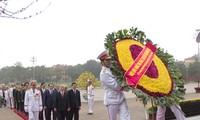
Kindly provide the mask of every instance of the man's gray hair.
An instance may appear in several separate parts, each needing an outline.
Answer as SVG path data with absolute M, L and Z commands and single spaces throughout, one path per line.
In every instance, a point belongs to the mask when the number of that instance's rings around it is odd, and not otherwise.
M 60 84 L 60 87 L 66 87 L 66 85 L 62 84 Z

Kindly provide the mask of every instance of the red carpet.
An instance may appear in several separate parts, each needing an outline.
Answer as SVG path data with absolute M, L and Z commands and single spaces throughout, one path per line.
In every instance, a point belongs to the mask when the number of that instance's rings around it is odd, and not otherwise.
M 24 115 L 24 113 L 20 111 L 18 111 L 15 109 L 12 110 L 18 115 L 25 120 L 28 120 L 28 116 Z

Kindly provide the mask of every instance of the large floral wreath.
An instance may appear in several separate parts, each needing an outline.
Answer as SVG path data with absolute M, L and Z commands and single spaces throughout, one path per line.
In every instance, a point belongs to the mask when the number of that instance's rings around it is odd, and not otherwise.
M 117 76 L 118 79 L 122 86 L 132 90 L 141 101 L 146 105 L 149 100 L 153 100 L 154 103 L 161 106 L 165 105 L 169 105 L 178 103 L 179 100 L 182 100 L 185 93 L 184 82 L 181 74 L 175 64 L 173 56 L 163 51 L 165 50 L 159 47 L 158 47 L 155 53 L 155 56 L 148 69 L 143 76 L 139 82 L 136 87 L 134 87 L 129 84 L 127 84 L 127 80 L 125 76 L 125 74 L 132 63 L 138 56 L 138 55 L 144 48 L 144 43 L 147 43 L 149 41 L 153 44 L 150 40 L 146 38 L 146 36 L 144 32 L 140 31 L 139 32 L 137 28 L 130 28 L 130 30 L 124 29 L 125 30 L 120 30 L 116 32 L 113 32 L 107 35 L 105 41 L 105 47 L 109 52 L 113 60 L 113 62 L 111 66 L 111 70 L 113 74 Z M 163 82 L 155 82 L 155 79 L 161 79 L 163 78 L 167 79 Z M 159 72 L 159 70 L 164 70 L 164 72 Z M 153 45 L 157 47 L 156 43 Z

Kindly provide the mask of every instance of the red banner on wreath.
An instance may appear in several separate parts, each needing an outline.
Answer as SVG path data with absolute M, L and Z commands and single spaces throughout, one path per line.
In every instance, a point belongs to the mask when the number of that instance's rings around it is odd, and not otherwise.
M 137 57 L 133 63 L 130 67 L 125 74 L 125 76 L 127 84 L 132 85 L 133 88 L 137 88 L 136 87 L 139 81 L 145 73 L 149 67 L 152 62 L 154 55 L 155 55 L 156 47 L 154 46 L 149 42 L 147 42 L 145 46 L 138 56 Z

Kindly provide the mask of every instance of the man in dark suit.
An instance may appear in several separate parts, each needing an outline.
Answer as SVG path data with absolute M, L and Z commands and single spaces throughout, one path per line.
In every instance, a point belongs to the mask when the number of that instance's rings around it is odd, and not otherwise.
M 17 109 L 18 109 L 18 94 L 17 96 L 18 92 L 18 86 L 17 86 L 13 89 L 13 93 L 14 103 L 14 108 Z
M 29 82 L 25 82 L 24 85 L 25 85 L 24 88 L 25 92 L 29 89 L 30 85 L 29 87 Z M 28 116 L 28 111 L 27 113 L 24 109 L 25 113 L 25 115 Z M 25 94 L 24 96 L 24 101 L 25 99 Z
M 21 87 L 19 86 L 17 86 L 17 94 L 16 92 L 17 97 L 16 98 L 17 102 L 17 106 L 16 107 L 18 108 L 15 108 L 19 111 L 21 107 Z
M 72 120 L 74 116 L 74 120 L 79 120 L 79 111 L 81 108 L 81 104 L 80 91 L 76 89 L 77 87 L 77 85 L 74 81 L 72 84 L 72 89 L 68 91 L 69 99 L 69 103 L 71 108 L 70 111 L 69 116 L 69 120 Z
M 25 86 L 23 82 L 21 85 L 21 91 L 20 95 L 21 93 L 20 97 L 21 101 L 20 99 L 21 103 L 20 111 L 25 113 L 24 106 L 25 92 Z
M 40 91 L 42 99 L 43 108 L 44 108 L 44 93 L 46 89 L 45 90 L 46 85 L 43 81 L 40 86 Z M 39 120 L 43 120 L 43 112 L 46 110 L 43 109 L 43 110 L 39 112 Z
M 17 95 L 17 91 L 16 86 L 13 90 L 13 94 L 14 102 L 14 107 L 16 110 L 17 106 L 17 100 L 16 102 Z
M 53 83 L 49 83 L 48 85 L 49 89 L 45 91 L 44 96 L 44 109 L 46 110 L 46 114 L 45 117 L 46 115 L 46 120 L 51 120 L 51 112 L 53 112 L 53 116 L 55 116 L 55 113 L 53 109 L 54 100 L 55 100 L 53 91 L 54 85 Z M 53 120 L 55 120 L 55 117 L 53 117 Z
M 59 85 L 55 85 L 54 88 L 53 92 L 54 94 L 53 93 L 54 96 L 52 97 L 56 98 L 56 96 L 59 92 L 60 90 L 60 86 Z M 54 119 L 58 119 L 58 112 L 56 111 L 54 111 L 54 117 L 53 115 Z M 55 102 L 55 99 L 54 100 Z
M 23 113 L 25 114 L 24 105 L 25 93 L 26 92 L 25 85 L 23 82 L 21 86 L 22 86 L 22 95 L 21 96 L 22 108 Z
M 64 119 L 68 120 L 69 119 L 67 115 L 70 110 L 69 101 L 69 97 L 67 92 L 65 92 L 65 85 L 60 85 L 61 89 L 57 94 L 56 97 L 54 107 L 54 111 L 57 111 L 58 115 L 58 120 L 66 120 Z

